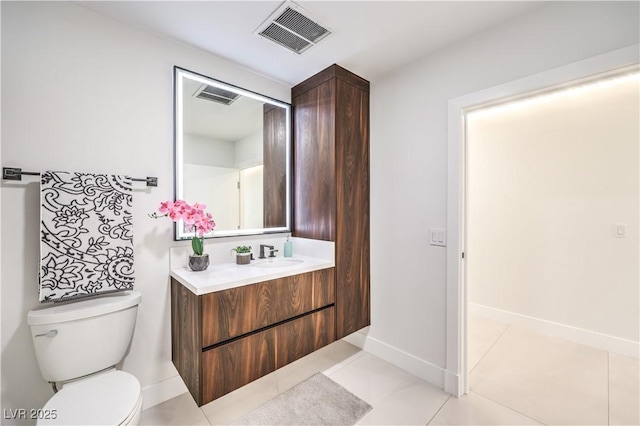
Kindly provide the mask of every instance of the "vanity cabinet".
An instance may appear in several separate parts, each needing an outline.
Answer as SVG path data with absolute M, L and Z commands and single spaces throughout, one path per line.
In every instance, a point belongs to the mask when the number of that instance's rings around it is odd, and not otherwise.
M 172 277 L 171 283 L 172 359 L 177 369 L 198 405 L 205 404 L 324 346 L 335 340 L 335 274 L 334 267 L 200 295 L 195 294 Z
M 370 324 L 369 146 L 369 82 L 337 65 L 333 65 L 292 88 L 294 156 L 293 225 L 294 236 L 335 242 L 336 304 L 336 338 L 341 338 Z

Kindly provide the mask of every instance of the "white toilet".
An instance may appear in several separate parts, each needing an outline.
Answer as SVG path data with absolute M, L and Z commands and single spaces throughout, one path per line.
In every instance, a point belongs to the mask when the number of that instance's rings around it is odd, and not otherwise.
M 115 366 L 124 358 L 133 335 L 138 306 L 141 300 L 141 292 L 127 291 L 53 306 L 47 308 L 29 311 L 27 321 L 30 326 L 38 364 L 45 380 L 62 387 L 39 412 L 38 425 L 60 424 L 67 425 L 137 425 L 142 409 L 142 395 L 140 383 L 134 376 L 123 371 L 116 370 Z

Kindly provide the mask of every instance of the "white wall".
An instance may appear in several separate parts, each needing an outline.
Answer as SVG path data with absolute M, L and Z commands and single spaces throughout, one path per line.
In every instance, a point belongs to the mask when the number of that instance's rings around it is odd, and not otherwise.
M 246 69 L 198 50 L 130 28 L 71 3 L 55 2 L 2 2 L 2 148 L 2 165 L 37 171 L 49 169 L 128 174 L 135 177 L 158 176 L 160 186 L 149 189 L 138 183 L 134 195 L 134 229 L 136 288 L 143 294 L 131 350 L 123 368 L 137 376 L 145 388 L 177 376 L 171 360 L 169 284 L 169 247 L 177 244 L 172 241 L 172 224 L 167 220 L 152 220 L 146 215 L 156 209 L 159 202 L 173 197 L 173 66 L 177 65 L 288 102 L 290 98 L 290 87 L 264 78 Z M 1 264 L 2 409 L 39 408 L 52 394 L 51 387 L 40 377 L 26 323 L 27 311 L 37 306 L 37 288 L 39 225 L 39 187 L 37 178 L 25 177 L 21 183 L 1 182 L 2 257 Z
M 240 224 L 243 229 L 259 229 L 264 227 L 264 176 L 263 165 L 246 168 L 240 171 Z
M 639 169 L 640 113 L 640 77 L 549 97 L 520 102 L 515 105 L 469 113 L 467 121 L 467 279 L 469 302 L 492 308 L 631 341 L 639 341 L 639 246 L 638 233 L 640 181 Z M 626 224 L 627 238 L 616 238 L 614 224 Z
M 445 228 L 447 219 L 447 101 L 451 99 L 630 45 L 639 43 L 638 3 L 592 2 L 553 2 L 544 5 L 524 16 L 508 22 L 414 62 L 371 83 L 371 266 L 372 324 L 364 341 L 366 347 L 442 386 L 446 353 L 446 248 L 428 245 L 429 228 Z M 407 263 L 407 249 L 418 259 Z
M 264 148 L 263 135 L 263 130 L 260 128 L 258 131 L 253 133 L 242 139 L 235 141 L 234 145 L 235 167 L 239 169 L 243 169 L 263 164 L 263 152 Z M 259 118 L 260 127 L 262 126 L 262 114 Z
M 191 164 L 231 168 L 235 168 L 235 144 L 233 141 L 228 141 L 210 138 L 198 135 L 190 134 L 184 134 L 183 139 L 184 148 L 183 149 L 183 162 L 187 164 Z

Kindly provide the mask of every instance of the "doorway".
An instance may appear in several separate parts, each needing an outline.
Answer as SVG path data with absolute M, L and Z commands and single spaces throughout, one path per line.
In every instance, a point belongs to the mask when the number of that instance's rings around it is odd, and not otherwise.
M 449 103 L 448 185 L 447 216 L 448 239 L 447 256 L 447 344 L 445 379 L 445 390 L 457 396 L 461 396 L 469 392 L 467 337 L 468 293 L 466 282 L 466 261 L 464 257 L 466 248 L 465 210 L 466 154 L 465 140 L 466 124 L 466 114 L 472 111 L 537 95 L 545 94 L 579 84 L 583 84 L 628 73 L 638 69 L 638 46 L 633 46 L 628 48 L 602 55 L 490 89 L 453 99 Z
M 625 397 L 615 391 L 625 386 L 625 377 L 638 377 L 638 367 L 633 368 L 634 343 L 639 341 L 638 205 L 640 189 L 639 159 L 640 125 L 640 74 L 635 72 L 577 85 L 543 95 L 466 113 L 465 224 L 467 310 L 470 392 L 499 403 L 544 424 L 580 424 L 637 423 L 637 404 L 623 402 Z M 610 369 L 623 371 L 623 377 L 609 373 Z M 638 386 L 628 389 L 638 399 Z

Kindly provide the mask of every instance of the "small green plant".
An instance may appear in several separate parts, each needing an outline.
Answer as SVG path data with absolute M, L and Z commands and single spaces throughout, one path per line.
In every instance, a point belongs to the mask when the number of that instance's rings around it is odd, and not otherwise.
M 204 255 L 203 254 L 204 246 L 204 238 L 202 237 L 199 238 L 194 236 L 191 240 L 192 249 L 195 255 L 200 256 Z
M 251 246 L 238 246 L 232 249 L 232 250 L 236 252 L 237 253 L 250 253 L 251 251 Z

